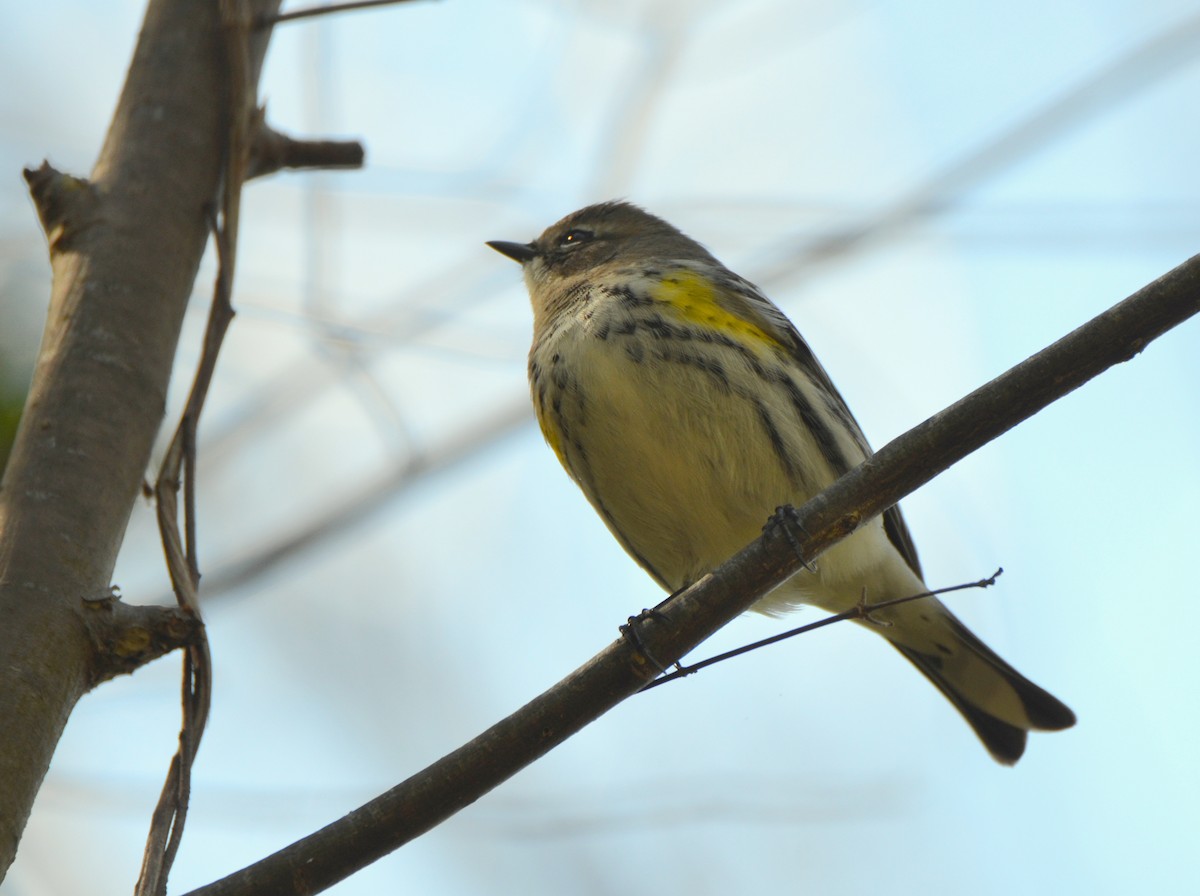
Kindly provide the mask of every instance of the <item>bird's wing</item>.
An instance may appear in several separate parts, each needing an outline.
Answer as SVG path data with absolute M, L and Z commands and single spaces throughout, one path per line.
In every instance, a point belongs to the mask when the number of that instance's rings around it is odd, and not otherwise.
M 752 283 L 726 269 L 723 275 L 723 289 L 718 290 L 718 302 L 726 311 L 752 323 L 768 334 L 787 350 L 801 367 L 807 371 L 829 397 L 830 410 L 844 421 L 865 457 L 870 457 L 873 452 L 865 436 L 842 396 L 812 350 L 788 317 Z M 883 513 L 883 521 L 887 537 L 917 576 L 922 577 L 920 563 L 911 534 L 898 506 L 893 506 Z M 835 470 L 839 476 L 850 470 L 848 463 L 844 469 Z

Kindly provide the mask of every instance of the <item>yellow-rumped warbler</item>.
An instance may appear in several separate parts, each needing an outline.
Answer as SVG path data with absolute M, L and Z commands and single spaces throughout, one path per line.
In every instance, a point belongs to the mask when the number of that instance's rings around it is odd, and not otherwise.
M 569 214 L 529 244 L 493 241 L 487 245 L 521 263 L 534 310 L 534 334 L 528 365 L 533 402 L 543 434 L 563 465 L 628 553 L 669 592 L 688 586 L 753 540 L 776 506 L 802 504 L 871 454 L 871 449 L 840 394 L 795 327 L 755 286 L 726 268 L 700 245 L 664 221 L 626 202 L 607 202 Z M 966 628 L 940 601 L 933 597 L 876 611 L 863 624 L 884 637 L 936 685 L 971 725 L 996 760 L 1012 764 L 1023 754 L 1028 730 L 1064 730 L 1076 721 L 1070 708 L 1016 672 Z M 823 554 L 814 571 L 803 571 L 759 601 L 755 609 L 774 614 L 804 603 L 836 614 L 853 609 L 865 595 L 873 603 L 926 591 L 913 542 L 897 506 Z

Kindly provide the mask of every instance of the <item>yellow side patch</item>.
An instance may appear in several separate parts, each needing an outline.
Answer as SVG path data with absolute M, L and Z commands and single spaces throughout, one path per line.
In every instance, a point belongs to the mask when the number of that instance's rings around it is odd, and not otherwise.
M 670 305 L 683 320 L 703 325 L 735 337 L 748 338 L 778 346 L 779 341 L 756 324 L 732 313 L 717 303 L 717 289 L 701 275 L 688 271 L 669 273 L 651 288 L 651 296 L 656 300 Z
M 539 403 L 535 401 L 535 411 L 539 426 L 546 441 L 552 449 L 563 467 L 569 470 L 562 442 L 561 433 L 554 424 L 552 418 L 544 412 Z

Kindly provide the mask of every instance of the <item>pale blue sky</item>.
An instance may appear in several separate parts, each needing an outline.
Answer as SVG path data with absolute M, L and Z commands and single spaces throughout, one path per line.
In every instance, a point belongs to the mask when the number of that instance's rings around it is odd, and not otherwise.
M 214 708 L 172 893 L 210 881 L 300 837 L 406 777 L 514 709 L 606 645 L 627 615 L 660 599 L 652 582 L 621 552 L 543 444 L 529 413 L 523 369 L 531 317 L 517 268 L 482 245 L 487 238 L 527 239 L 573 208 L 619 195 L 671 220 L 769 293 L 807 336 L 878 446 L 1193 255 L 1200 243 L 1199 19 L 1192 4 L 1163 0 L 982 4 L 880 2 L 583 2 L 447 0 L 280 28 L 262 85 L 274 124 L 290 132 L 361 136 L 369 166 L 358 173 L 280 176 L 248 189 L 234 323 L 201 433 L 200 546 L 216 675 Z M 952 607 L 1005 658 L 1075 708 L 1080 724 L 1069 733 L 1035 736 L 1015 770 L 995 766 L 945 700 L 882 643 L 847 625 L 824 630 L 630 701 L 452 821 L 333 890 L 336 894 L 745 893 L 1182 893 L 1196 890 L 1200 662 L 1191 636 L 1200 473 L 1200 325 L 1192 321 L 943 475 L 903 503 L 931 584 L 948 585 L 1007 570 L 994 590 L 954 597 Z M 84 175 L 102 139 L 139 22 L 139 4 L 51 1 L 7 12 L 1 68 L 0 150 L 0 351 L 30 339 L 47 292 L 44 250 L 18 170 L 43 158 Z M 3 894 L 128 891 L 176 733 L 178 663 L 172 657 L 86 697 L 71 720 Z M 115 580 L 131 601 L 159 600 L 167 588 L 148 506 L 137 507 Z M 296 556 L 223 590 L 221 580 L 274 543 L 370 496 L 372 508 Z M 173 409 L 194 365 L 211 267 L 204 270 L 181 346 Z M 780 622 L 747 616 L 714 638 L 714 650 L 779 631 Z M 823 237 L 850 229 L 862 236 L 832 258 L 813 251 Z

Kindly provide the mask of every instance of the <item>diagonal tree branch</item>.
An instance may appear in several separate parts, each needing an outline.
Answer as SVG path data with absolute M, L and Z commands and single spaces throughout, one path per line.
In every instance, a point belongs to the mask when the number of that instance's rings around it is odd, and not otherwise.
M 787 534 L 778 526 L 767 527 L 765 534 L 710 575 L 664 602 L 638 630 L 645 654 L 626 638 L 615 642 L 549 690 L 469 742 L 401 784 L 313 834 L 236 873 L 192 892 L 190 896 L 251 896 L 255 894 L 311 894 L 320 892 L 449 818 L 639 690 L 659 673 L 646 652 L 670 664 L 683 656 L 812 559 L 959 460 L 1115 364 L 1131 359 L 1155 338 L 1200 311 L 1200 256 L 1195 257 L 1063 338 L 901 436 L 798 510 L 797 531 Z

